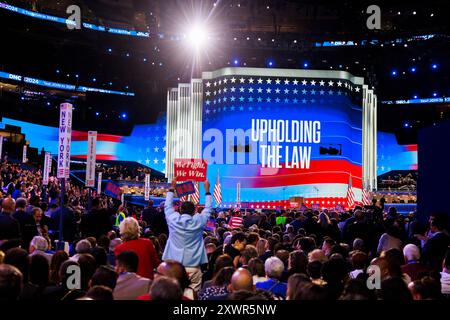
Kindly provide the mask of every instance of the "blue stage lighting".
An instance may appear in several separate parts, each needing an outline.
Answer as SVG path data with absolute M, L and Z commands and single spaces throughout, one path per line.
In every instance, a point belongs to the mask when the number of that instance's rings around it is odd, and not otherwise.
M 391 72 L 392 77 L 393 76 L 397 76 L 397 72 L 398 71 L 394 70 L 392 71 Z

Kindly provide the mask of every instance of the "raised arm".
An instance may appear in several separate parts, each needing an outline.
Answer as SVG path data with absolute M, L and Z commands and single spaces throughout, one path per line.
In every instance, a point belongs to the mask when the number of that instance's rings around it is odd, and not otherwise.
M 198 216 L 202 224 L 206 224 L 206 223 L 209 218 L 211 214 L 212 208 L 212 197 L 210 191 L 210 184 L 208 180 L 207 179 L 204 183 L 205 193 L 205 207 L 202 211 Z
M 173 202 L 174 192 L 176 185 L 176 179 L 175 177 L 172 181 L 172 183 L 171 187 L 167 193 L 165 201 L 164 212 L 165 210 L 165 215 L 166 219 L 175 212 L 174 208 L 173 207 Z

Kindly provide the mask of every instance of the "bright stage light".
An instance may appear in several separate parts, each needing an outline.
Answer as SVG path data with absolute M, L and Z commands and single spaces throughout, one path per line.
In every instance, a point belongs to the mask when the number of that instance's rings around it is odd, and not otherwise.
M 187 39 L 192 45 L 195 49 L 199 49 L 204 47 L 206 45 L 207 41 L 207 32 L 204 26 L 200 25 L 194 25 L 190 30 L 187 35 Z

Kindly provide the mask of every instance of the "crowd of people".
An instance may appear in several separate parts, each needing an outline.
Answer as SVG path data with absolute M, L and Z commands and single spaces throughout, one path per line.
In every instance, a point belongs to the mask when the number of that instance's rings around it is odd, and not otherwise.
M 418 175 L 417 173 L 411 173 L 411 172 L 404 175 L 400 174 L 395 175 L 386 177 L 386 179 L 380 179 L 378 182 L 378 189 L 394 190 L 415 191 L 417 187 L 417 183 Z
M 124 206 L 118 201 L 98 194 L 89 202 L 86 189 L 69 184 L 62 208 L 58 197 L 59 187 L 56 178 L 47 186 L 42 186 L 42 176 L 39 170 L 26 170 L 17 165 L 3 164 L 1 169 L 0 258 L 0 300 L 44 300 L 48 301 L 87 300 L 355 300 L 438 300 L 450 297 L 450 239 L 447 229 L 447 221 L 441 215 L 432 215 L 426 228 L 414 216 L 404 217 L 391 208 L 385 213 L 375 200 L 372 206 L 360 207 L 344 212 L 304 210 L 256 211 L 233 209 L 222 211 L 213 210 L 209 182 L 205 182 L 205 206 L 199 207 L 188 201 L 174 206 L 176 180 L 167 192 L 164 205 L 155 208 L 151 202 L 145 208 L 137 210 Z M 61 246 L 58 240 L 61 220 L 64 240 L 69 245 Z M 74 279 L 73 270 L 79 270 L 80 279 Z

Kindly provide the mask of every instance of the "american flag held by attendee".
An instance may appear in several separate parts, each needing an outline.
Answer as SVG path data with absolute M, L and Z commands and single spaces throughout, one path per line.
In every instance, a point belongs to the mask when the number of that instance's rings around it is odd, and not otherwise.
M 347 194 L 347 200 L 348 208 L 353 208 L 355 204 L 355 196 L 352 185 L 352 177 L 350 174 L 348 187 Z
M 214 187 L 213 196 L 217 206 L 222 202 L 222 195 L 220 181 L 219 170 L 217 173 L 217 178 L 216 183 Z
M 238 216 L 235 216 L 231 217 L 228 224 L 229 228 L 233 229 L 235 228 L 239 228 L 243 226 L 243 218 Z
M 191 195 L 191 201 L 195 204 L 199 204 L 200 200 L 199 184 L 198 183 L 194 183 L 194 187 L 195 193 Z

